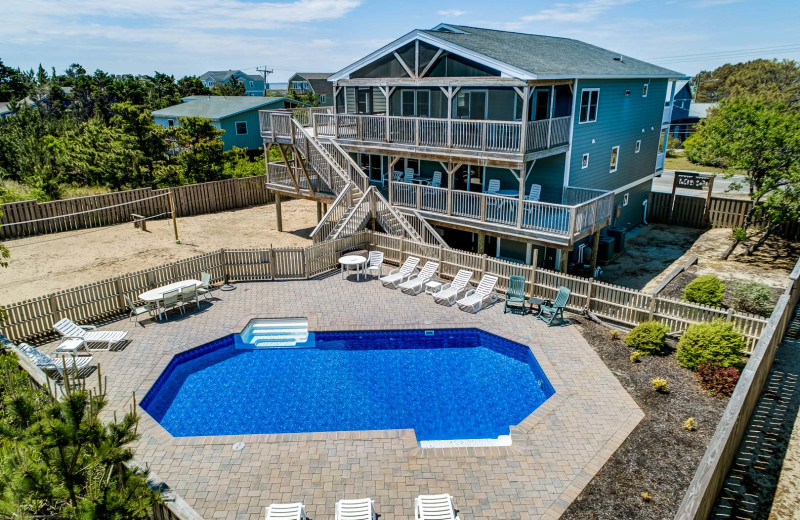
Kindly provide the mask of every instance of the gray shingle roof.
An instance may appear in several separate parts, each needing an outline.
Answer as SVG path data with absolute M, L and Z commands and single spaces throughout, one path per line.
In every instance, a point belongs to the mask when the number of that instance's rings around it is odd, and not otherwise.
M 332 94 L 333 91 L 331 82 L 326 79 L 334 73 L 302 73 L 298 72 L 293 75 L 293 77 L 297 76 L 306 79 L 316 94 Z
M 186 102 L 151 112 L 151 116 L 157 117 L 182 118 L 189 117 L 200 117 L 217 120 L 250 110 L 261 108 L 274 103 L 289 99 L 285 97 L 234 96 L 191 96 L 184 98 Z
M 639 60 L 574 39 L 487 29 L 447 24 L 448 26 L 464 33 L 429 30 L 423 32 L 437 38 L 503 62 L 542 78 L 566 78 L 602 76 L 613 77 L 639 76 L 648 77 L 683 77 L 681 73 Z M 613 58 L 623 58 L 618 61 Z

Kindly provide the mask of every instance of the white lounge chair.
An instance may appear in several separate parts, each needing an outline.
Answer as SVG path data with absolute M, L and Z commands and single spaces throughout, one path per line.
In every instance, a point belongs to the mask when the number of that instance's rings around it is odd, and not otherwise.
M 407 280 L 414 272 L 420 260 L 418 257 L 409 256 L 400 268 L 391 270 L 389 274 L 378 279 L 387 287 L 396 288 L 401 283 Z
M 63 318 L 52 327 L 63 336 L 67 338 L 83 339 L 87 344 L 96 343 L 106 343 L 108 346 L 104 349 L 90 349 L 97 351 L 110 349 L 112 345 L 121 341 L 127 336 L 128 331 L 99 331 L 95 325 L 86 325 L 80 326 L 76 324 L 68 318 Z
M 366 273 L 367 275 L 371 273 L 378 278 L 382 273 L 382 266 L 384 258 L 384 253 L 379 251 L 369 251 L 368 264 L 366 268 Z
M 34 347 L 26 343 L 21 343 L 15 348 L 41 369 L 50 372 L 56 371 L 63 379 L 65 367 L 70 374 L 79 375 L 82 370 L 90 368 L 93 360 L 92 356 L 65 355 L 62 357 L 54 358 L 40 351 Z
M 457 520 L 460 518 L 456 515 L 452 496 L 448 494 L 441 494 L 439 495 L 421 495 L 416 498 L 415 503 L 415 520 Z
M 489 301 L 493 304 L 498 298 L 497 294 L 494 290 L 498 279 L 495 275 L 484 274 L 478 286 L 475 290 L 468 291 L 464 297 L 456 302 L 461 310 L 468 312 L 475 313 L 482 309 L 484 301 Z
M 336 503 L 335 516 L 335 520 L 376 520 L 377 517 L 374 506 L 374 501 L 370 498 L 362 499 L 344 499 L 340 500 Z
M 398 286 L 404 293 L 416 295 L 425 290 L 425 284 L 426 284 L 433 279 L 438 281 L 438 277 L 436 274 L 440 264 L 437 262 L 428 261 L 417 274 L 410 276 L 408 280 L 402 283 Z
M 472 271 L 461 269 L 450 283 L 443 285 L 439 291 L 433 294 L 434 301 L 439 304 L 449 306 L 455 303 L 457 299 L 461 297 L 466 292 L 472 288 L 470 281 L 473 275 Z
M 290 503 L 288 504 L 272 504 L 266 508 L 265 520 L 306 520 L 306 511 L 303 503 Z

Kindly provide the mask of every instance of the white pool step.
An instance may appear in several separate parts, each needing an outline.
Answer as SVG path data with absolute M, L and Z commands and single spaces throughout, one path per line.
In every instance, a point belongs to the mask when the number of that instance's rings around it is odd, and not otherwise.
M 307 343 L 309 336 L 307 319 L 301 318 L 291 318 L 289 319 L 254 319 L 244 328 L 240 335 L 243 345 L 252 348 L 291 347 Z

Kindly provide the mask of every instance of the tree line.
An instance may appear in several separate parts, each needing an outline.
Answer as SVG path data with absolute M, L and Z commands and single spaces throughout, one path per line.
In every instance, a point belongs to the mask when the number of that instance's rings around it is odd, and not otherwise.
M 255 150 L 235 149 L 223 152 L 222 133 L 207 120 L 200 118 L 188 118 L 172 128 L 165 128 L 154 123 L 150 112 L 182 102 L 181 98 L 192 95 L 244 95 L 244 85 L 233 77 L 231 83 L 207 88 L 197 77 L 187 76 L 176 80 L 174 76 L 157 72 L 152 75 L 114 75 L 98 70 L 91 74 L 78 64 L 73 64 L 60 75 L 53 69 L 49 73 L 40 65 L 38 71 L 24 71 L 7 66 L 0 59 L 0 100 L 11 103 L 12 113 L 0 121 L 0 202 L 34 198 L 40 201 L 58 199 L 69 186 L 98 186 L 113 190 L 151 186 L 155 188 L 265 173 L 263 155 Z
M 741 228 L 733 230 L 731 244 L 722 257 L 726 260 L 740 244 L 746 244 L 746 254 L 751 254 L 765 243 L 781 226 L 800 221 L 800 64 L 791 60 L 760 60 L 724 65 L 710 72 L 704 71 L 698 74 L 694 81 L 697 102 L 719 102 L 718 106 L 710 110 L 709 115 L 699 123 L 695 133 L 684 142 L 687 158 L 693 162 L 725 168 L 727 178 L 742 174 L 745 180 L 731 184 L 734 190 L 746 184 L 753 204 Z M 753 230 L 754 224 L 766 221 L 766 229 Z

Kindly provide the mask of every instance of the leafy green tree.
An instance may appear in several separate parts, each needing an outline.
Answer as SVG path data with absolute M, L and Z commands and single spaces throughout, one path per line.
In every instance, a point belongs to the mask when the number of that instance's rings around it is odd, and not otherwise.
M 123 134 L 130 137 L 134 140 L 136 149 L 139 153 L 139 163 L 144 167 L 144 171 L 129 183 L 136 186 L 146 186 L 154 182 L 156 163 L 165 160 L 168 150 L 168 144 L 166 143 L 167 129 L 155 123 L 147 107 L 140 105 L 135 105 L 129 102 L 124 102 L 113 105 L 114 114 L 110 123 Z
M 197 183 L 218 180 L 223 176 L 223 143 L 221 137 L 225 132 L 216 128 L 208 119 L 195 117 L 180 118 L 178 124 L 168 130 L 168 137 L 174 141 L 180 153 L 176 157 L 176 162 L 183 167 L 185 180 L 190 183 Z
M 211 89 L 211 94 L 221 96 L 241 96 L 245 95 L 246 89 L 244 83 L 232 76 L 227 84 L 215 84 Z
M 185 76 L 177 81 L 177 87 L 180 97 L 182 98 L 194 95 L 207 95 L 211 94 L 210 89 L 205 86 L 200 79 L 195 76 Z
M 794 108 L 800 108 L 800 64 L 792 60 L 758 59 L 743 63 L 722 65 L 713 71 L 701 71 L 693 80 L 696 87 L 696 101 L 701 102 L 718 102 L 728 98 L 746 95 L 754 95 L 771 102 L 780 101 Z
M 798 184 L 800 173 L 800 111 L 791 110 L 784 102 L 766 102 L 755 97 L 745 96 L 723 101 L 699 126 L 694 138 L 686 141 L 687 156 L 710 162 L 715 162 L 727 168 L 725 175 L 728 179 L 737 172 L 743 172 L 749 188 L 749 195 L 754 204 L 746 216 L 741 230 L 734 234 L 734 239 L 722 258 L 727 259 L 739 243 L 746 239 L 748 230 L 757 217 L 766 217 L 777 225 L 796 215 Z M 741 183 L 732 183 L 733 188 L 739 188 Z
M 309 92 L 305 94 L 301 94 L 294 90 L 289 89 L 289 97 L 298 101 L 314 106 L 319 106 L 319 95 L 312 92 Z
M 21 73 L 19 69 L 15 69 L 4 65 L 2 59 L 0 59 L 0 101 L 20 100 L 27 96 L 31 86 L 26 80 L 25 76 Z

